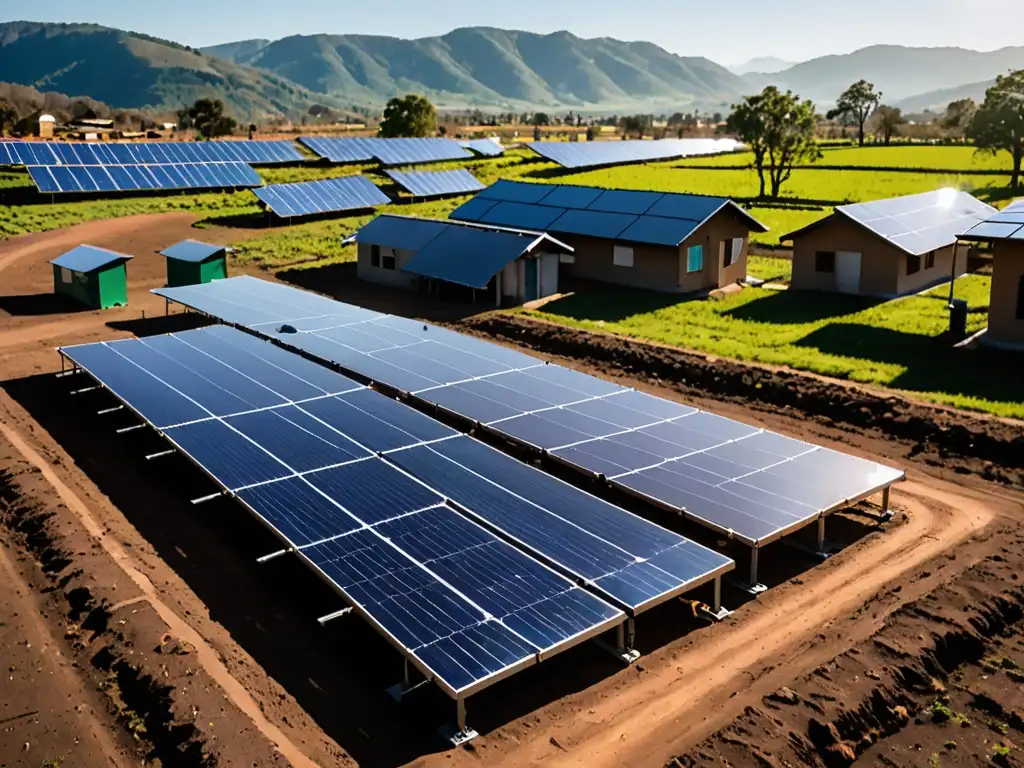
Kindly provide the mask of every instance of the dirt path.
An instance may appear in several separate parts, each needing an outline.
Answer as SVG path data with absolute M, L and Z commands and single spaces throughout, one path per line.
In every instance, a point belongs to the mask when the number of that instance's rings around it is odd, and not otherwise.
M 592 705 L 585 715 L 535 732 L 500 764 L 596 767 L 655 764 L 669 757 L 678 744 L 693 740 L 695 730 L 706 731 L 712 722 L 710 713 L 728 701 L 731 693 L 751 684 L 746 672 L 782 653 L 786 655 L 772 663 L 801 663 L 794 653 L 827 624 L 848 614 L 887 584 L 896 583 L 926 560 L 948 550 L 993 520 L 993 511 L 983 503 L 948 490 L 937 490 L 918 482 L 908 482 L 899 488 L 899 503 L 906 507 L 911 519 L 827 575 L 780 599 L 769 592 L 762 600 L 766 610 L 755 618 L 740 615 L 728 631 L 716 633 L 715 641 L 673 658 L 673 665 L 642 678 L 628 689 Z

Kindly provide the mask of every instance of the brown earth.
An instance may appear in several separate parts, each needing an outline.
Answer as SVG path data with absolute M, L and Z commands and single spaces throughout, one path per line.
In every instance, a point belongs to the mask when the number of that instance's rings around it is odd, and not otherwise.
M 240 237 L 237 231 L 191 230 L 191 216 L 174 214 L 104 222 L 0 243 L 0 574 L 4 667 L 14 668 L 0 690 L 0 765 L 38 766 L 64 755 L 66 765 L 137 765 L 141 760 L 184 766 L 404 764 L 653 765 L 692 751 L 770 694 L 786 684 L 808 698 L 804 677 L 863 646 L 930 600 L 955 609 L 956 580 L 987 573 L 972 605 L 988 605 L 1012 589 L 1013 564 L 993 566 L 1004 548 L 1019 548 L 1020 495 L 987 477 L 1015 480 L 1021 467 L 1016 424 L 967 416 L 895 398 L 882 413 L 873 393 L 781 371 L 758 375 L 760 388 L 742 382 L 753 368 L 596 339 L 506 325 L 486 315 L 462 326 L 529 345 L 573 364 L 790 434 L 908 466 L 909 478 L 892 493 L 898 519 L 881 527 L 849 514 L 837 516 L 829 531 L 847 546 L 823 563 L 776 544 L 762 555 L 763 578 L 772 588 L 755 602 L 728 588 L 724 599 L 737 612 L 714 627 L 694 620 L 686 606 L 667 605 L 642 616 L 637 626 L 641 663 L 625 669 L 592 644 L 581 646 L 471 698 L 470 721 L 483 735 L 466 750 L 445 750 L 432 733 L 452 713 L 451 703 L 429 685 L 398 706 L 382 690 L 401 675 L 401 658 L 366 625 L 350 615 L 321 628 L 314 619 L 342 607 L 331 592 L 294 561 L 283 558 L 258 566 L 255 558 L 277 548 L 274 540 L 227 499 L 191 506 L 210 486 L 180 458 L 143 459 L 163 445 L 148 432 L 114 433 L 132 421 L 121 413 L 96 415 L 112 402 L 98 391 L 70 397 L 68 381 L 50 375 L 60 367 L 54 346 L 175 328 L 194 319 L 178 315 L 162 322 L 163 303 L 147 292 L 163 282 L 163 260 L 152 251 L 190 235 L 222 242 Z M 130 307 L 104 312 L 79 311 L 53 301 L 49 259 L 83 240 L 137 255 L 129 266 Z M 407 297 L 306 273 L 302 279 L 364 304 L 457 322 L 464 309 L 427 307 Z M 854 710 L 867 694 L 862 674 L 836 666 L 829 694 Z M 748 741 L 757 749 L 777 750 L 777 732 L 764 728 Z M 822 704 L 842 739 L 850 741 L 856 727 Z M 1014 705 L 1000 689 L 973 686 L 1009 713 Z M 1000 675 L 1008 675 L 1012 648 L 992 648 Z M 657 520 L 699 537 L 672 517 Z M 967 705 L 951 693 L 950 709 L 961 713 Z

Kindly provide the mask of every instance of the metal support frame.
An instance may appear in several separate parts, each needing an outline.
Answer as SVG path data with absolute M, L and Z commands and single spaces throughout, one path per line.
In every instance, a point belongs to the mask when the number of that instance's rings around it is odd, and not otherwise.
M 712 616 L 717 620 L 721 622 L 733 612 L 723 607 L 721 603 L 721 576 L 716 576 L 713 583 L 714 595 L 712 607 Z
M 635 620 L 632 616 L 616 626 L 616 641 L 614 647 L 600 638 L 594 639 L 597 645 L 628 665 L 640 659 L 640 652 L 634 648 L 635 636 Z
M 317 619 L 318 623 L 323 626 L 330 621 L 348 614 L 352 612 L 353 608 L 349 606 L 321 617 Z
M 758 581 L 759 553 L 759 547 L 754 545 L 751 549 L 750 565 L 748 582 L 742 586 L 744 590 L 755 596 L 767 591 L 767 587 Z
M 97 415 L 103 415 L 114 412 L 118 411 L 123 410 L 124 406 L 123 405 L 114 406 L 96 411 Z
M 466 706 L 465 699 L 461 697 L 456 699 L 456 707 L 457 711 L 456 724 L 452 726 L 443 727 L 438 731 L 442 738 L 448 741 L 454 746 L 460 746 L 476 738 L 479 734 L 473 729 L 466 726 Z
M 890 507 L 890 498 L 891 486 L 887 486 L 883 489 L 882 496 L 882 511 L 881 516 L 883 521 L 887 521 L 893 518 L 893 513 Z

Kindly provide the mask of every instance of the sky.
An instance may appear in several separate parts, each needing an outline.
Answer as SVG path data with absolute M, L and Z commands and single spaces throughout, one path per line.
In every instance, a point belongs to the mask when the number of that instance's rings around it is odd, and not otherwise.
M 984 51 L 1024 43 L 1019 0 L 864 0 L 844 4 L 831 0 L 729 0 L 709 3 L 704 0 L 519 0 L 509 3 L 408 0 L 301 0 L 296 4 L 275 0 L 208 0 L 198 3 L 109 0 L 93 4 L 78 0 L 41 0 L 35 3 L 0 3 L 0 21 L 90 22 L 149 34 L 196 47 L 253 38 L 275 39 L 295 34 L 344 33 L 378 34 L 409 38 L 439 35 L 462 26 L 490 26 L 548 33 L 565 29 L 581 37 L 611 37 L 652 42 L 676 54 L 706 57 L 725 65 L 742 63 L 754 57 L 773 56 L 798 62 L 823 55 L 849 52 L 872 44 L 897 44 L 913 46 L 959 46 Z M 1006 23 L 966 23 L 976 18 L 1005 19 Z

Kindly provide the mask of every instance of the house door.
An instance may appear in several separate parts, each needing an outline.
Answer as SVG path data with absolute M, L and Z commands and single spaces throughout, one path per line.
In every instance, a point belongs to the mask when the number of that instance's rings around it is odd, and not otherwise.
M 532 301 L 539 298 L 538 291 L 539 280 L 538 277 L 538 263 L 537 259 L 532 258 L 524 260 L 525 270 L 525 283 L 523 293 L 526 301 Z
M 837 251 L 835 258 L 835 278 L 837 291 L 841 293 L 854 294 L 860 294 L 861 270 L 862 253 L 854 252 Z

